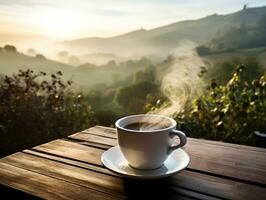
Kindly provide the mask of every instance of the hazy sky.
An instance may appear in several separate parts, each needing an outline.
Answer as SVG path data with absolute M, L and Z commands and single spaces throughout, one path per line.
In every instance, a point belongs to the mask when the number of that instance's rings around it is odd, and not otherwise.
M 68 39 L 91 36 L 102 37 L 107 37 L 141 28 L 149 29 L 186 19 L 193 19 L 203 17 L 214 13 L 223 14 L 233 12 L 242 8 L 246 1 L 250 7 L 266 5 L 266 0 L 0 0 L 0 35 L 1 39 L 15 37 L 19 38 L 18 34 L 22 37 L 29 35 L 31 38 L 33 35 L 47 37 L 55 39 Z

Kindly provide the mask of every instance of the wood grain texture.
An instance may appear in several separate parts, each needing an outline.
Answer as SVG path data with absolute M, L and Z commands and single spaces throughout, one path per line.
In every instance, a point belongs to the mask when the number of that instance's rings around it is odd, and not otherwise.
M 35 150 L 40 151 L 45 153 L 49 153 L 55 155 L 80 161 L 96 165 L 102 166 L 101 161 L 100 162 L 101 155 L 104 151 L 105 150 L 95 148 L 93 147 L 83 145 L 73 142 L 60 139 L 59 139 L 38 146 L 33 148 Z
M 220 198 L 237 199 L 243 199 L 243 197 L 250 199 L 255 199 L 259 196 L 261 199 L 266 198 L 265 188 L 261 187 L 226 179 L 190 171 L 184 171 L 180 173 L 171 177 L 171 183 L 176 187 L 183 188 L 214 197 Z M 71 158 L 71 162 L 75 161 L 75 165 L 82 167 L 86 166 L 93 164 L 94 170 L 114 176 L 121 177 L 105 169 L 103 170 L 100 160 L 98 159 L 105 150 L 97 149 L 79 144 L 74 142 L 63 140 L 55 140 L 55 141 L 39 146 L 33 149 L 40 151 L 32 154 L 38 154 L 38 156 L 45 156 L 48 151 L 53 157 L 56 161 L 59 156 L 61 162 L 67 162 Z M 55 150 L 56 146 L 60 146 L 61 150 Z M 28 151 L 27 151 L 29 153 L 33 153 Z M 66 161 L 62 160 L 65 159 Z
M 0 159 L 0 184 L 13 188 L 40 198 L 51 199 L 167 199 L 178 199 L 182 200 L 201 199 L 207 200 L 228 199 L 266 199 L 266 150 L 259 148 L 189 138 L 185 149 L 191 157 L 191 162 L 188 169 L 168 178 L 154 181 L 133 180 L 124 178 L 117 174 L 110 171 L 102 166 L 100 159 L 103 152 L 107 149 L 117 144 L 116 133 L 115 129 L 97 126 L 72 135 L 65 139 L 59 139 L 35 147 L 31 150 L 25 150 Z
M 91 171 L 98 172 L 102 175 L 103 174 L 111 175 L 113 177 L 117 177 L 122 180 L 123 180 L 123 185 L 126 183 L 134 183 L 134 188 L 139 188 L 139 190 L 144 185 L 140 186 L 142 181 L 137 181 L 133 182 L 128 179 L 123 179 L 121 176 L 110 171 L 105 168 L 87 164 L 80 162 L 56 156 L 50 155 L 43 153 L 30 150 L 25 150 L 24 152 L 30 155 L 34 155 L 42 158 L 46 158 L 50 160 L 55 161 L 66 164 L 79 167 L 79 168 L 93 170 Z M 198 192 L 189 190 L 184 188 L 182 188 L 167 184 L 165 181 L 161 182 L 162 181 L 157 181 L 157 188 L 161 184 L 166 184 L 170 187 L 169 191 L 180 194 L 186 195 L 187 197 L 191 197 L 196 198 L 214 200 L 220 198 L 216 198 L 207 194 L 206 195 Z M 10 163 L 17 165 L 16 161 L 14 162 L 15 159 L 9 157 L 10 158 L 6 162 Z M 150 187 L 152 186 L 149 187 L 151 191 L 141 192 L 147 195 L 149 193 L 155 189 Z M 126 190 L 130 188 L 124 188 L 124 186 L 120 186 Z M 148 181 L 147 184 L 154 181 Z M 21 165 L 20 163 L 17 164 Z
M 40 200 L 44 199 L 33 195 L 16 189 L 0 184 L 0 193 L 2 198 L 4 197 L 8 197 L 8 199 L 15 200 Z
M 218 145 L 219 147 L 221 146 L 234 148 L 238 149 L 242 149 L 254 151 L 258 152 L 258 151 L 266 153 L 266 149 L 264 148 L 259 148 L 250 146 L 227 143 L 216 141 L 207 140 L 203 139 L 189 138 L 189 141 L 192 142 L 208 144 L 216 146 Z M 80 132 L 87 133 L 89 133 L 94 135 L 98 135 L 103 137 L 116 138 L 117 138 L 116 134 L 116 130 L 117 129 L 108 127 L 100 126 L 95 126 Z
M 257 148 L 252 147 L 251 150 L 242 145 L 217 145 L 217 141 L 214 145 L 212 141 L 205 142 L 205 140 L 197 140 L 189 138 L 187 144 L 183 149 L 189 154 L 191 158 L 191 162 L 188 168 L 190 169 L 219 175 L 220 176 L 225 176 L 245 181 L 250 182 L 261 184 L 266 186 L 266 152 L 262 151 L 261 148 Z M 101 144 L 105 144 L 107 149 L 112 146 L 117 145 L 117 141 L 115 138 L 115 129 L 105 129 L 102 127 L 94 127 L 83 132 L 77 133 L 69 137 L 72 138 L 78 139 L 81 141 L 88 142 L 93 142 L 97 143 L 100 139 L 102 131 L 106 136 L 110 131 L 109 138 L 102 137 Z M 93 131 L 94 135 L 90 133 Z M 114 139 L 111 139 L 112 135 Z M 94 136 L 96 138 L 94 141 Z M 255 151 L 256 148 L 258 151 Z
M 123 188 L 122 190 L 121 185 L 122 180 L 117 177 L 111 176 L 100 172 L 96 172 L 91 170 L 85 169 L 78 166 L 68 165 L 70 164 L 55 161 L 50 159 L 46 159 L 41 157 L 19 152 L 3 159 L 2 158 L 2 162 L 21 168 L 25 169 L 42 174 L 62 180 L 86 187 L 116 196 L 121 198 L 126 196 L 123 195 Z
M 79 166 L 75 166 L 45 158 L 39 157 L 24 153 L 17 153 L 3 159 L 2 162 L 14 166 L 44 175 L 65 181 L 73 183 L 80 186 L 100 192 L 104 195 L 109 194 L 107 195 L 115 196 L 120 198 L 125 199 L 129 197 L 128 190 L 130 189 L 135 191 L 139 193 L 140 187 L 129 188 L 129 186 L 125 187 L 128 181 L 118 176 L 112 176 L 101 173 L 101 169 L 99 172 L 86 169 Z M 180 188 L 168 187 L 167 190 L 167 197 L 172 197 L 169 199 L 189 199 L 190 192 Z M 150 189 L 146 188 L 146 192 L 141 194 L 147 196 L 154 197 L 151 191 L 154 193 L 153 188 L 149 187 Z M 197 197 L 206 196 L 205 200 L 206 199 L 213 199 L 208 196 L 204 195 L 194 192 L 191 196 Z M 163 190 L 159 190 L 157 194 L 163 195 Z M 153 184 L 154 188 L 155 186 L 159 187 L 158 183 L 162 184 L 162 182 L 157 182 L 157 184 Z M 129 195 L 132 197 L 133 193 Z M 181 194 L 185 194 L 185 196 Z
M 74 184 L 47 176 L 17 167 L 1 162 L 0 163 L 0 180 L 1 184 L 23 191 L 42 198 L 49 199 L 101 199 L 105 200 L 114 199 L 119 199 L 119 198 L 112 196 Z

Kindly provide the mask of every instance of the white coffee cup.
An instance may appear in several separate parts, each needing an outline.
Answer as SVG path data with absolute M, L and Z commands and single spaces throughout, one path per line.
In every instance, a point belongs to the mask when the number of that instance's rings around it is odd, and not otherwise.
M 173 150 L 177 149 L 185 145 L 187 140 L 186 136 L 183 132 L 176 130 L 176 121 L 171 118 L 165 116 L 159 115 L 143 114 L 138 115 L 133 115 L 122 118 L 117 120 L 115 124 L 117 129 L 118 143 L 121 151 L 130 166 L 137 169 L 154 169 L 158 168 L 162 166 L 164 162 Z M 145 130 L 134 130 L 126 128 L 125 127 L 130 124 L 146 122 L 147 120 L 150 121 L 163 122 L 169 125 L 169 126 L 156 130 L 151 129 Z M 181 142 L 177 145 L 174 145 L 175 141 L 173 136 L 178 136 Z

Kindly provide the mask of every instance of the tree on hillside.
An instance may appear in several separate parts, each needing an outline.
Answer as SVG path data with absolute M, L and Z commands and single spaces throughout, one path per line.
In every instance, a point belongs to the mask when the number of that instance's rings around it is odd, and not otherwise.
M 139 113 L 144 112 L 145 108 L 146 101 L 147 95 L 151 94 L 155 94 L 160 92 L 159 86 L 155 84 L 150 82 L 144 81 L 146 82 L 142 82 L 134 84 L 133 85 L 124 87 L 119 90 L 116 96 L 116 100 L 123 108 L 126 112 L 133 113 Z
M 211 51 L 220 51 L 236 49 L 250 48 L 254 48 L 266 46 L 266 15 L 263 15 L 258 21 L 258 23 L 253 26 L 249 26 L 243 21 L 238 28 L 233 28 L 224 33 L 222 36 L 217 36 L 211 40 L 210 44 L 208 45 L 211 47 Z
M 199 55 L 206 55 L 210 53 L 210 48 L 206 46 L 202 45 L 201 45 L 197 47 L 196 46 L 196 50 Z
M 243 21 L 240 26 L 240 30 L 245 31 L 246 31 L 247 27 L 246 23 Z
M 69 55 L 68 51 L 60 51 L 57 55 L 60 59 L 65 60 L 67 59 Z
M 36 56 L 35 57 L 39 59 L 46 59 L 44 55 L 40 54 L 36 54 Z
M 106 66 L 111 67 L 116 67 L 117 65 L 115 60 L 111 60 L 107 62 L 109 63 L 106 64 Z
M 79 57 L 73 56 L 72 56 L 68 59 L 68 63 L 72 65 L 76 66 L 80 64 L 80 62 L 78 58 Z
M 142 70 L 135 72 L 133 79 L 134 83 L 138 83 L 146 81 L 150 82 L 154 82 L 155 80 L 155 70 L 147 68 L 146 70 Z
M 12 53 L 16 53 L 17 51 L 16 47 L 12 45 L 7 45 L 9 44 L 5 45 L 3 49 L 4 49 L 5 52 Z
M 244 4 L 243 8 L 244 12 L 247 8 L 247 4 Z
M 261 28 L 262 28 L 266 29 L 266 15 L 263 15 L 258 22 L 257 26 Z
M 29 48 L 26 53 L 32 56 L 35 56 L 36 55 L 36 51 L 34 49 L 30 48 Z

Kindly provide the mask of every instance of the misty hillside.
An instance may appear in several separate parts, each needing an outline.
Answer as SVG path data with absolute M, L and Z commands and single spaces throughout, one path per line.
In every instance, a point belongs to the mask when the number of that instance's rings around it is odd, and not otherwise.
M 88 90 L 93 88 L 98 85 L 110 85 L 128 78 L 133 75 L 136 71 L 141 70 L 152 65 L 148 59 L 144 58 L 137 60 L 130 60 L 119 63 L 119 64 L 113 61 L 111 61 L 105 64 L 98 66 L 88 63 L 76 67 L 48 59 L 44 57 L 29 56 L 19 52 L 0 52 L 0 75 L 10 75 L 17 72 L 21 69 L 23 70 L 30 69 L 36 72 L 42 71 L 50 74 L 58 71 L 62 71 L 64 76 L 62 77 L 66 80 L 70 80 L 74 81 L 74 85 L 79 89 L 83 89 Z
M 50 60 L 44 57 L 29 56 L 18 52 L 0 52 L 0 65 L 1 73 L 4 74 L 10 74 L 15 72 L 19 70 L 20 69 L 26 69 L 31 68 L 32 70 L 41 71 L 48 71 L 53 73 L 53 72 L 65 70 L 64 71 L 72 70 L 73 67 L 69 65 L 61 63 L 56 61 Z
M 252 48 L 265 47 L 266 45 L 266 15 L 264 15 L 258 22 L 256 25 L 247 25 L 247 24 L 243 22 L 240 27 L 234 28 L 229 30 L 229 31 L 222 35 L 214 38 L 208 46 L 213 51 L 236 49 L 243 49 Z
M 91 54 L 87 54 L 81 55 L 79 56 L 79 60 L 83 63 L 97 63 L 98 65 L 102 65 L 107 63 L 111 60 L 121 61 L 123 59 L 119 57 L 114 54 L 108 53 L 89 53 Z
M 207 43 L 217 36 L 222 35 L 232 29 L 240 27 L 243 23 L 247 26 L 255 26 L 264 15 L 266 15 L 266 7 L 260 7 L 256 8 L 247 8 L 231 14 L 223 15 L 214 14 L 197 20 L 188 20 L 179 22 L 153 29 L 149 30 L 142 29 L 127 33 L 118 36 L 107 38 L 86 38 L 58 43 L 63 47 L 69 50 L 78 50 L 89 53 L 113 53 L 123 55 L 138 55 L 155 54 L 164 55 L 169 53 L 172 49 L 176 47 L 181 40 L 188 39 L 193 41 L 199 44 L 203 44 Z

